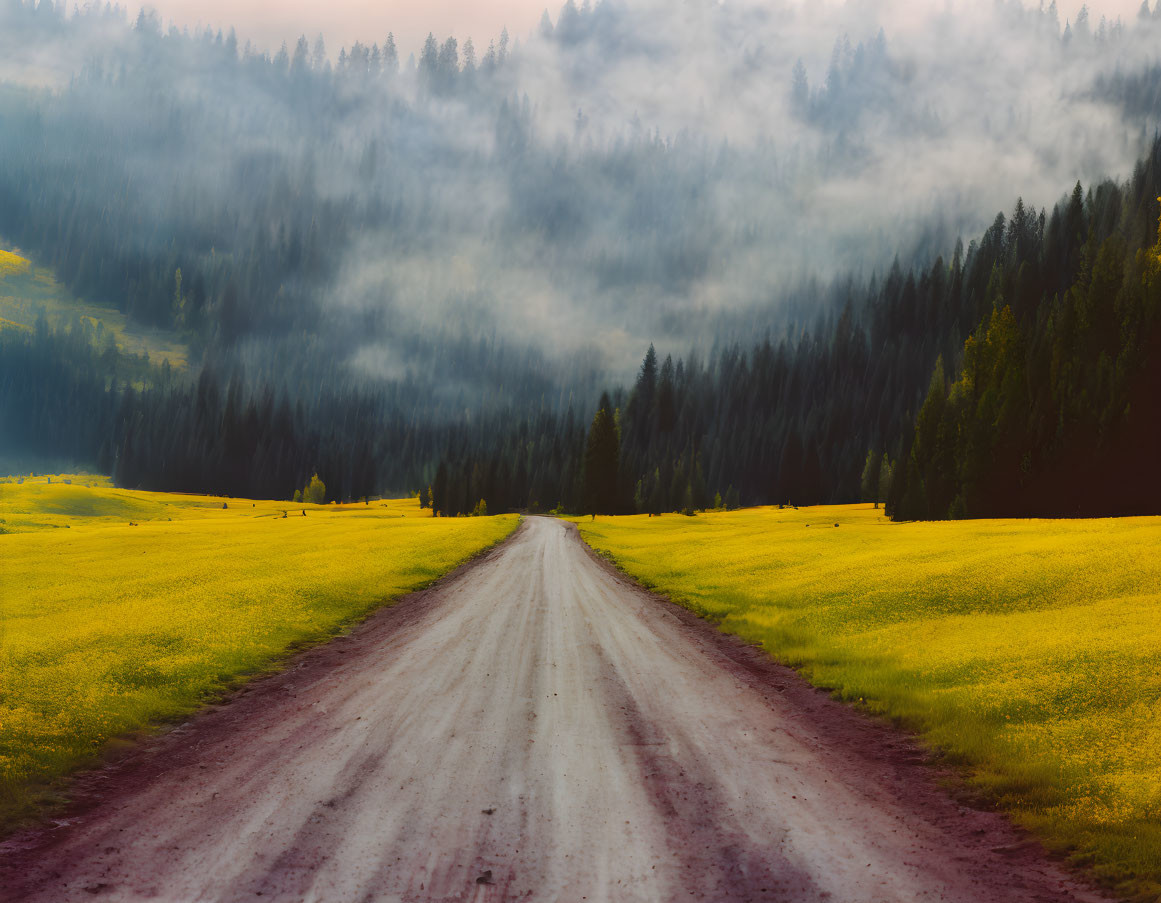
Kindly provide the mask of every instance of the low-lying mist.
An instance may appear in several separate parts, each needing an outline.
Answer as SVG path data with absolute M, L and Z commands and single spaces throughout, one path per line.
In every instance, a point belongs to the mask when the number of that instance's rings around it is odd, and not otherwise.
M 1075 183 L 1128 172 L 1155 127 L 1157 109 L 1128 105 L 1122 87 L 1156 65 L 1161 23 L 1153 13 L 1127 26 L 1083 16 L 1066 25 L 1054 10 L 1007 2 L 914 14 L 908 5 L 609 2 L 570 2 L 534 34 L 481 47 L 434 35 L 410 57 L 384 34 L 336 52 L 314 37 L 268 54 L 236 35 L 165 28 L 156 16 L 93 6 L 69 15 L 15 4 L 0 9 L 5 88 L 0 97 L 0 234 L 53 266 L 73 289 L 148 322 L 184 331 L 209 360 L 230 361 L 290 384 L 317 378 L 407 381 L 456 409 L 531 395 L 554 407 L 632 371 L 649 343 L 675 351 L 789 328 L 841 295 L 844 275 L 884 273 L 894 260 L 926 266 L 1021 197 L 1037 209 L 1054 204 Z

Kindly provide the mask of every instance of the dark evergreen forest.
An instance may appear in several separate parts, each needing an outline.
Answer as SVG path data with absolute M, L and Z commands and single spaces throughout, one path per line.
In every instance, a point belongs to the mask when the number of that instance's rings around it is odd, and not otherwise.
M 977 240 L 926 268 L 905 272 L 896 264 L 882 281 L 849 288 L 845 306 L 793 337 L 719 349 L 707 359 L 658 360 L 650 347 L 634 386 L 615 395 L 620 483 L 596 505 L 580 484 L 561 484 L 554 496 L 569 506 L 612 512 L 689 510 L 738 499 L 741 504 L 883 501 L 894 518 L 913 519 L 976 516 L 1052 516 L 1155 512 L 1161 510 L 1161 322 L 1160 244 L 1156 244 L 1161 188 L 1161 142 L 1156 142 L 1125 185 L 1106 182 L 1085 191 L 1080 184 L 1048 214 L 1017 203 Z M 453 456 L 445 468 L 473 488 L 472 474 L 494 472 L 521 449 L 521 433 Z M 467 505 L 457 495 L 445 503 L 455 512 Z M 562 470 L 567 481 L 585 469 Z M 599 412 L 591 431 L 602 429 Z
M 885 499 L 893 516 L 909 518 L 960 516 L 1143 512 L 1161 508 L 1158 479 L 1159 300 L 1157 226 L 1161 170 L 1160 141 L 1126 184 L 1077 188 L 1048 214 L 1017 203 L 1010 216 L 999 215 L 983 236 L 923 269 L 905 270 L 896 263 L 882 280 L 847 285 L 844 305 L 799 331 L 744 348 L 734 344 L 676 361 L 648 349 L 635 383 L 603 397 L 593 418 L 589 410 L 507 410 L 466 425 L 439 426 L 407 416 L 406 387 L 300 398 L 206 366 L 194 384 L 110 349 L 100 350 L 82 333 L 0 331 L 3 431 L 28 453 L 65 453 L 94 462 L 126 486 L 286 497 L 316 469 L 337 498 L 374 496 L 386 486 L 431 488 L 434 506 L 444 514 L 469 513 L 482 497 L 490 510 L 547 509 L 654 512 L 703 508 L 713 504 L 810 503 Z
M 343 49 L 336 62 L 305 38 L 271 57 L 220 33 L 166 31 L 146 12 L 130 26 L 119 9 L 91 7 L 74 15 L 15 2 L 5 9 L 10 36 L 83 51 L 83 66 L 55 90 L 10 89 L 0 97 L 0 233 L 78 294 L 183 337 L 198 364 L 175 372 L 97 341 L 89 326 L 0 329 L 0 452 L 21 460 L 66 459 L 110 473 L 121 486 L 287 499 L 316 472 L 336 499 L 418 490 L 441 515 L 508 510 L 655 512 L 770 503 L 881 501 L 895 518 L 1152 513 L 1161 511 L 1161 338 L 1158 239 L 1161 145 L 1140 135 L 1161 114 L 1158 68 L 1103 70 L 1095 63 L 1155 33 L 1148 6 L 1136 26 L 1057 29 L 1046 13 L 1011 13 L 1015 33 L 1048 39 L 1053 65 L 1096 70 L 1086 96 L 1116 112 L 1145 153 L 1128 180 L 1078 184 L 1049 211 L 1017 202 L 966 245 L 953 237 L 981 214 L 962 199 L 925 214 L 810 231 L 821 212 L 793 206 L 799 183 L 867 177 L 872 124 L 923 137 L 947 135 L 881 31 L 858 45 L 840 41 L 817 88 L 801 60 L 787 67 L 786 122 L 814 137 L 789 147 L 760 136 L 732 143 L 685 131 L 668 137 L 635 121 L 627 132 L 601 137 L 582 108 L 556 140 L 551 112 L 524 93 L 530 69 L 545 49 L 569 78 L 666 51 L 625 42 L 627 14 L 608 4 L 567 8 L 525 56 L 504 33 L 485 51 L 430 37 L 415 61 L 401 62 L 393 39 Z M 566 324 L 540 336 L 532 320 L 550 298 Z M 709 286 L 730 303 L 715 307 L 690 302 Z M 987 121 L 981 147 L 1004 128 Z
M 983 297 L 985 314 L 951 367 L 938 361 L 913 431 L 908 433 L 888 499 L 888 511 L 897 519 L 997 516 L 1151 514 L 1161 511 L 1161 244 L 1157 226 L 1161 187 L 1161 145 L 1156 144 L 1126 185 L 1103 184 L 1085 194 L 1079 184 L 1067 202 L 1057 206 L 1046 228 L 1017 211 L 1006 225 L 998 220 L 988 236 L 1002 251 L 993 264 Z

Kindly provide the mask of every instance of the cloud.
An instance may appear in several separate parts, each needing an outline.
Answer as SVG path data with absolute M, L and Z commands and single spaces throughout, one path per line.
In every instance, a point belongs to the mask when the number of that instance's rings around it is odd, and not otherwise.
M 437 68 L 376 72 L 385 32 L 377 22 L 355 50 L 294 63 L 255 53 L 239 59 L 212 34 L 167 32 L 158 21 L 143 33 L 99 16 L 36 30 L 36 41 L 7 29 L 8 77 L 54 86 L 45 121 L 58 132 L 44 153 L 66 167 L 96 156 L 102 168 L 81 201 L 100 211 L 102 195 L 132 177 L 134 242 L 161 255 L 176 232 L 190 233 L 213 297 L 233 262 L 308 235 L 321 260 L 311 271 L 242 296 L 258 329 L 248 348 L 311 329 L 326 354 L 342 354 L 367 378 L 428 378 L 447 361 L 437 347 L 480 336 L 512 348 L 534 347 L 564 378 L 594 369 L 629 373 L 650 341 L 675 351 L 786 324 L 786 302 L 827 295 L 816 286 L 846 273 L 883 272 L 895 257 L 922 262 L 980 231 L 1020 196 L 1037 207 L 1051 205 L 1076 182 L 1128 174 L 1153 123 L 1126 116 L 1116 97 L 1093 89 L 1102 75 L 1142 70 L 1156 58 L 1157 22 L 1116 27 L 1091 16 L 1062 39 L 1063 16 L 1011 2 L 992 4 L 675 2 L 606 2 L 564 6 L 550 25 L 489 60 L 485 40 L 475 42 L 476 70 L 461 73 L 466 47 L 444 47 Z

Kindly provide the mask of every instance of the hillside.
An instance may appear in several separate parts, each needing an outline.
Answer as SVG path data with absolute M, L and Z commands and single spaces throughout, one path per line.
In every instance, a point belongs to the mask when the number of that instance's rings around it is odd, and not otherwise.
M 676 20 L 647 0 L 640 4 L 568 5 L 521 43 L 503 30 L 487 48 L 432 34 L 410 59 L 388 34 L 338 50 L 304 37 L 273 53 L 216 29 L 168 29 L 150 12 L 131 22 L 117 7 L 68 12 L 19 2 L 3 8 L 2 41 L 38 43 L 48 63 L 76 73 L 52 91 L 9 86 L 0 97 L 0 230 L 41 268 L 11 269 L 1 319 L 30 326 L 44 306 L 46 335 L 6 328 L 0 364 L 0 457 L 110 472 L 121 487 L 286 497 L 316 470 L 344 498 L 431 487 L 442 511 L 580 509 L 593 495 L 584 485 L 586 435 L 599 409 L 620 428 L 615 480 L 602 511 L 698 509 L 719 496 L 741 504 L 855 501 L 874 482 L 902 518 L 1155 511 L 1159 489 L 1103 476 L 1143 471 L 1154 449 L 1148 388 L 1156 349 L 1137 253 L 1150 245 L 1157 226 L 1156 41 L 1161 19 L 1149 5 L 1134 22 L 1062 21 L 1055 7 L 1008 3 L 971 8 L 899 22 L 868 7 L 866 20 L 814 3 L 779 11 L 696 3 Z M 915 441 L 916 419 L 940 358 L 946 395 L 959 378 L 969 335 L 980 348 L 993 312 L 1008 307 L 1022 338 L 1002 401 L 952 416 L 936 449 Z M 136 359 L 188 361 L 168 376 Z
M 155 364 L 168 363 L 171 367 L 179 369 L 188 367 L 190 352 L 188 347 L 173 331 L 146 327 L 133 322 L 118 310 L 85 302 L 71 294 L 55 277 L 51 269 L 36 266 L 17 250 L 0 248 L 0 323 L 31 331 L 42 316 L 48 328 L 53 330 L 80 329 L 98 347 L 112 345 L 125 355 L 146 355 Z

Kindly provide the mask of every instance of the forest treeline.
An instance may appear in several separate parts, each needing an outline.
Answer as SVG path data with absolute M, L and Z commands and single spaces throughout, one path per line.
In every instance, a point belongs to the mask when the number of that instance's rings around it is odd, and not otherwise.
M 804 327 L 744 348 L 735 343 L 673 361 L 648 349 L 634 384 L 608 392 L 593 410 L 553 404 L 521 406 L 452 421 L 415 415 L 416 386 L 348 384 L 341 392 L 291 393 L 208 364 L 193 381 L 95 343 L 82 325 L 66 332 L 0 330 L 0 431 L 29 454 L 70 454 L 113 473 L 120 485 L 287 498 L 316 471 L 336 498 L 358 498 L 390 490 L 423 488 L 441 514 L 470 513 L 482 498 L 491 512 L 516 509 L 614 512 L 692 510 L 720 504 L 839 502 L 883 498 L 894 518 L 1139 512 L 1161 509 L 1157 470 L 1159 361 L 1157 198 L 1161 191 L 1161 142 L 1156 142 L 1127 182 L 1076 188 L 1049 213 L 1017 205 L 978 238 L 920 270 L 893 266 L 884 277 L 844 283 L 845 304 Z
M 92 4 L 76 11 L 13 0 L 0 6 L 0 47 L 69 73 L 51 88 L 10 86 L 0 93 L 0 233 L 81 297 L 176 334 L 191 347 L 192 371 L 172 372 L 97 341 L 88 328 L 0 329 L 0 454 L 23 461 L 62 456 L 113 473 L 119 485 L 287 498 L 317 473 L 336 499 L 421 489 L 441 514 L 512 510 L 670 511 L 739 504 L 883 500 L 894 517 L 973 516 L 990 513 L 1091 513 L 1158 508 L 1153 472 L 1157 343 L 1151 248 L 1156 225 L 1157 143 L 1125 184 L 1104 181 L 1072 193 L 1048 212 L 1018 204 L 966 247 L 953 239 L 992 184 L 935 185 L 896 177 L 958 141 L 989 160 L 1044 159 L 1033 119 L 976 114 L 975 95 L 928 93 L 956 79 L 923 79 L 924 57 L 897 49 L 880 30 L 802 60 L 779 38 L 793 22 L 772 14 L 737 20 L 726 4 L 673 23 L 618 3 L 569 4 L 522 48 L 502 34 L 486 49 L 431 35 L 413 59 L 401 59 L 393 37 L 344 48 L 336 58 L 307 38 L 269 54 L 218 31 L 164 28 L 155 15 Z M 1153 55 L 1160 3 L 1130 27 L 1078 18 L 1062 30 L 1055 9 L 998 3 L 983 35 L 997 45 L 1023 47 L 1045 72 L 1064 71 L 1125 135 L 1100 134 L 1099 149 L 1148 146 L 1139 131 L 1161 113 Z M 663 87 L 687 69 L 700 72 L 721 98 L 761 98 L 769 119 L 754 120 L 751 107 L 694 110 L 679 90 L 651 105 L 668 132 L 616 107 L 625 78 L 649 71 Z M 838 215 L 824 203 L 829 188 L 894 183 L 908 218 L 866 201 Z M 1052 93 L 1027 106 L 1055 110 L 1078 129 L 1092 125 Z M 914 211 L 934 196 L 949 199 L 944 209 Z
M 503 33 L 486 48 L 432 34 L 414 54 L 401 54 L 390 34 L 331 53 L 321 41 L 304 37 L 270 53 L 221 30 L 167 27 L 149 10 L 129 19 L 120 7 L 90 3 L 68 12 L 62 4 L 0 2 L 0 52 L 35 71 L 60 69 L 59 83 L 37 88 L 11 86 L 0 95 L 0 235 L 48 266 L 75 295 L 180 333 L 195 354 L 233 355 L 249 372 L 279 380 L 288 353 L 302 372 L 341 358 L 368 375 L 439 374 L 448 362 L 429 341 L 440 328 L 458 338 L 483 335 L 552 349 L 553 378 L 570 389 L 579 375 L 566 354 L 581 344 L 613 372 L 627 372 L 631 354 L 613 354 L 598 335 L 605 327 L 671 349 L 784 329 L 784 309 L 812 280 L 881 267 L 898 251 L 904 270 L 925 265 L 986 214 L 974 185 L 896 177 L 922 153 L 942 153 L 950 141 L 1005 159 L 1038 158 L 1039 131 L 1020 119 L 956 114 L 976 99 L 952 91 L 957 79 L 921 77 L 913 53 L 873 26 L 863 37 L 815 33 L 788 10 L 752 18 L 711 3 L 684 25 L 624 3 L 572 3 L 521 48 Z M 1037 11 L 1007 2 L 987 24 L 993 46 L 1028 46 L 1040 65 L 1075 74 L 1091 104 L 1132 117 L 1127 139 L 1103 130 L 1085 158 L 1109 148 L 1105 171 L 1140 153 L 1140 124 L 1158 120 L 1142 59 L 1152 61 L 1159 20 L 1155 9 L 1132 26 L 1077 18 L 1064 29 L 1053 4 Z M 622 85 L 648 71 L 657 92 L 690 67 L 702 74 L 713 106 L 695 112 L 684 93 L 656 97 L 657 123 L 618 106 Z M 497 395 L 536 401 L 544 362 L 496 383 L 480 372 L 463 374 L 465 384 L 493 386 L 474 401 L 486 405 Z M 836 212 L 827 190 L 890 181 L 891 196 Z M 1053 150 L 1064 168 L 1059 185 L 1076 177 L 1071 145 Z M 542 303 L 581 325 L 555 330 L 556 318 L 534 318 Z M 1007 98 L 1015 107 L 1058 108 L 1051 98 Z M 708 294 L 721 300 L 712 314 L 699 301 Z M 1105 71 L 1109 59 L 1126 61 L 1113 75 Z M 726 98 L 750 98 L 736 111 Z
M 997 516 L 1052 516 L 1158 512 L 1161 508 L 1161 297 L 1158 214 L 1161 186 L 1161 142 L 1156 142 L 1124 186 L 1107 181 L 1085 191 L 1080 184 L 1048 214 L 1017 203 L 1010 216 L 1000 215 L 979 240 L 925 270 L 904 273 L 897 264 L 882 281 L 851 288 L 844 308 L 797 337 L 717 350 L 705 364 L 698 356 L 659 364 L 650 347 L 634 387 L 602 400 L 591 427 L 588 449 L 574 442 L 575 465 L 559 469 L 564 481 L 553 496 L 571 509 L 613 513 L 691 510 L 734 499 L 746 504 L 882 501 L 895 519 Z M 465 496 L 436 497 L 452 513 L 469 510 L 475 487 L 469 475 L 491 472 L 517 451 L 524 437 L 480 437 L 481 448 L 454 455 L 440 467 L 468 485 Z M 543 487 L 532 488 L 514 472 L 507 497 L 543 499 Z M 594 437 L 606 433 L 613 424 L 613 451 L 593 456 Z
M 990 238 L 1004 247 L 990 274 L 984 300 L 987 312 L 952 366 L 938 361 L 912 435 L 908 435 L 888 498 L 888 512 L 897 519 L 1002 516 L 1049 516 L 1153 514 L 1161 511 L 1161 255 L 1161 231 L 1156 232 L 1161 189 L 1161 153 L 1157 144 L 1125 186 L 1103 185 L 1085 195 L 1079 184 L 1067 202 L 1057 207 L 1047 226 L 1021 214 L 993 227 Z
M 478 414 L 472 421 L 447 421 L 418 410 L 414 398 L 428 389 L 414 384 L 368 386 L 357 382 L 330 381 L 312 393 L 247 376 L 244 370 L 220 371 L 211 363 L 203 366 L 194 378 L 118 350 L 110 341 L 98 342 L 91 326 L 81 320 L 67 328 L 52 330 L 42 318 L 32 331 L 0 325 L 0 446 L 11 461 L 67 460 L 111 474 L 119 487 L 286 499 L 318 473 L 331 499 L 350 500 L 415 489 L 432 481 L 441 456 L 474 431 L 494 434 L 523 421 L 526 434 L 551 437 L 572 419 L 528 410 Z M 486 494 L 497 510 L 519 507 L 527 501 L 508 494 L 511 478 L 504 469 L 472 487 L 477 499 Z M 552 459 L 550 440 L 545 448 L 528 448 L 524 460 L 534 473 Z M 485 354 L 487 349 L 465 348 L 463 354 Z M 574 431 L 584 439 L 579 419 Z

